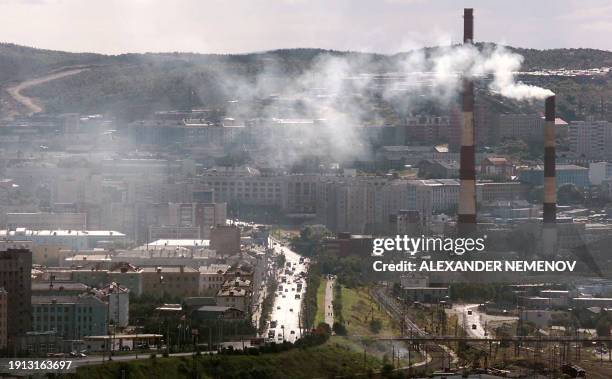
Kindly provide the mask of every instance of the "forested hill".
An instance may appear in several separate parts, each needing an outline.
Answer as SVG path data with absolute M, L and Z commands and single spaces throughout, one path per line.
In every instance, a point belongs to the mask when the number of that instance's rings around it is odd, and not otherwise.
M 0 87 L 6 88 L 22 81 L 74 66 L 87 66 L 88 70 L 29 88 L 25 91 L 25 95 L 37 98 L 48 112 L 112 112 L 120 116 L 139 117 L 157 109 L 182 108 L 197 106 L 214 106 L 238 95 L 245 90 L 244 84 L 264 73 L 277 81 L 277 87 L 282 89 L 282 83 L 295 77 L 309 69 L 324 55 L 351 57 L 353 62 L 364 62 L 381 71 L 397 67 L 393 64 L 409 53 L 389 55 L 310 49 L 287 49 L 256 53 L 229 55 L 181 53 L 160 53 L 109 55 L 89 53 L 72 53 L 38 49 L 5 43 L 0 45 Z M 562 114 L 570 118 L 581 118 L 580 112 L 595 110 L 603 97 L 609 98 L 612 93 L 609 75 L 589 81 L 582 81 L 575 78 L 548 78 L 536 79 L 560 94 Z M 612 52 L 590 49 L 560 49 L 542 50 L 509 48 L 525 57 L 523 71 L 560 68 L 579 69 L 612 66 Z M 9 102 L 3 89 L 0 99 L 0 114 Z

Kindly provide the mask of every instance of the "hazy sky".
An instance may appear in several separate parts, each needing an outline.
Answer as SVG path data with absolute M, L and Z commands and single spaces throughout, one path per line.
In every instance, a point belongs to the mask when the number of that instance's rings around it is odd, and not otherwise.
M 0 41 L 51 49 L 108 53 L 176 51 L 228 53 L 257 51 L 293 47 L 311 47 L 391 53 L 417 47 L 460 41 L 462 37 L 462 7 L 475 7 L 475 40 L 497 42 L 515 46 L 539 48 L 570 47 L 586 47 L 612 50 L 612 0 L 363 0 L 0 0 Z

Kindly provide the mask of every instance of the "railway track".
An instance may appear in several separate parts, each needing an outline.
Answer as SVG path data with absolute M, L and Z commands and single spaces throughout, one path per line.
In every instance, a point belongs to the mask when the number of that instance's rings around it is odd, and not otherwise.
M 397 321 L 403 324 L 405 329 L 412 335 L 419 337 L 427 337 L 428 333 L 421 328 L 402 311 L 401 306 L 380 287 L 376 287 L 370 290 L 371 297 L 391 316 Z M 414 367 L 414 370 L 441 370 L 450 368 L 451 364 L 456 362 L 456 358 L 450 350 L 438 344 L 430 342 L 419 344 L 425 355 L 430 357 L 429 362 L 425 365 Z M 403 370 L 408 371 L 407 366 Z

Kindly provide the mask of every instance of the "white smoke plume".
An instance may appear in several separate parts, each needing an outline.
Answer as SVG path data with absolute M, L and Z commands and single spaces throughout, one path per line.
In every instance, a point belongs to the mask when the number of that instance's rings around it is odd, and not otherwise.
M 517 100 L 531 100 L 533 99 L 542 100 L 550 96 L 554 95 L 553 91 L 532 85 L 516 82 L 515 73 L 519 70 L 524 59 L 521 55 L 513 53 L 502 47 L 498 47 L 486 55 L 478 68 L 482 70 L 485 74 L 491 73 L 494 79 L 489 88 L 505 97 Z
M 390 57 L 353 53 L 344 55 L 329 53 L 320 54 L 308 70 L 290 78 L 284 74 L 278 61 L 270 58 L 263 62 L 263 72 L 253 80 L 242 82 L 235 76 L 227 76 L 227 81 L 238 95 L 243 104 L 254 104 L 274 93 L 273 100 L 258 109 L 259 118 L 276 121 L 280 119 L 305 119 L 320 120 L 306 127 L 285 124 L 281 138 L 272 137 L 263 141 L 261 151 L 267 151 L 269 163 L 273 165 L 290 165 L 309 156 L 325 156 L 337 162 L 371 158 L 370 145 L 368 138 L 369 127 L 382 127 L 384 118 L 379 105 L 372 101 L 374 93 L 401 110 L 401 116 L 410 114 L 416 102 L 425 100 L 439 104 L 443 108 L 455 100 L 460 92 L 462 77 L 471 77 L 474 81 L 485 80 L 490 91 L 520 101 L 540 100 L 552 95 L 552 91 L 516 81 L 516 73 L 521 67 L 523 57 L 501 46 L 486 46 L 480 50 L 474 45 L 456 45 L 427 49 L 420 49 Z M 287 147 L 287 137 L 292 143 Z M 276 156 L 269 156 L 276 151 Z

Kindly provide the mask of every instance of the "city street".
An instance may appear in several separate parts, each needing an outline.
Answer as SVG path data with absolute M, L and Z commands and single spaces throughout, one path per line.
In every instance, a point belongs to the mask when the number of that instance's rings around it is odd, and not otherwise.
M 278 285 L 270 320 L 264 336 L 277 342 L 283 342 L 283 340 L 293 342 L 301 336 L 300 323 L 302 299 L 305 293 L 306 285 L 307 260 L 303 258 L 301 263 L 301 256 L 294 252 L 277 240 L 271 238 L 271 246 L 275 251 L 276 254 L 284 254 L 286 259 L 285 266 L 281 268 L 277 268 Z
M 327 279 L 326 285 L 325 298 L 325 321 L 330 327 L 333 326 L 334 320 L 333 306 L 334 290 L 335 277 L 331 277 L 331 279 Z

